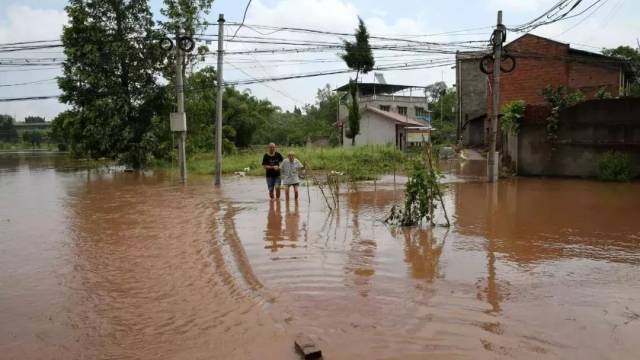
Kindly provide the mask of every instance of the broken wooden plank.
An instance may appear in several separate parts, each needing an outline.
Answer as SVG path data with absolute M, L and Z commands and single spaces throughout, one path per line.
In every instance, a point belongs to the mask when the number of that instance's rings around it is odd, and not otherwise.
M 298 352 L 303 356 L 305 360 L 310 359 L 318 359 L 322 358 L 322 353 L 320 349 L 316 345 L 308 336 L 304 335 L 298 335 L 295 340 L 295 347 Z

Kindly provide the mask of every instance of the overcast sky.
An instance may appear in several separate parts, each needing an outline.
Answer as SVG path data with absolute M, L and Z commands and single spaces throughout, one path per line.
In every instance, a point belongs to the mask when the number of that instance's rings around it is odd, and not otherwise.
M 497 10 L 502 8 L 506 25 L 515 25 L 531 20 L 554 4 L 557 0 L 453 0 L 446 1 L 406 0 L 387 1 L 365 0 L 253 0 L 245 22 L 252 24 L 311 28 L 340 32 L 352 32 L 359 16 L 363 18 L 371 34 L 385 36 L 419 34 L 434 34 L 465 29 L 484 28 L 466 32 L 464 36 L 443 35 L 415 38 L 420 40 L 439 41 L 464 40 L 488 40 L 491 31 L 489 27 L 495 23 Z M 538 29 L 534 33 L 572 44 L 572 47 L 593 51 L 606 47 L 622 45 L 637 46 L 637 40 L 640 36 L 640 0 L 604 0 L 601 7 L 587 17 L 582 16 Z M 63 0 L 0 0 L 0 43 L 54 39 L 59 38 L 66 17 Z M 346 67 L 339 60 L 336 52 L 325 53 L 228 56 L 227 61 L 234 65 L 225 65 L 225 80 L 230 81 L 255 77 L 267 77 L 289 74 L 340 69 Z M 328 83 L 333 87 L 347 83 L 350 73 L 330 76 L 273 82 L 263 85 L 258 84 L 245 87 L 259 98 L 267 98 L 285 110 L 313 102 L 317 89 Z M 60 75 L 59 68 L 15 72 L 0 68 L 0 98 L 59 94 L 55 80 L 48 80 Z M 454 82 L 455 73 L 450 66 L 440 68 L 406 71 L 386 71 L 384 75 L 388 83 L 422 86 L 444 79 L 450 84 Z M 0 102 L 0 112 L 14 115 L 20 121 L 27 115 L 43 116 L 50 120 L 66 107 L 55 100 Z M 210 22 L 215 22 L 219 13 L 224 13 L 228 22 L 239 22 L 246 4 L 246 0 L 216 0 L 208 17 Z M 385 58 L 389 53 L 379 54 L 379 64 L 402 60 L 411 61 L 442 57 L 442 55 L 406 55 L 402 58 Z M 47 49 L 28 56 L 47 57 L 62 57 L 61 49 Z M 158 18 L 162 0 L 151 0 L 153 14 Z M 279 60 L 316 59 L 324 62 L 301 64 Z M 1 86 L 3 85 L 43 79 L 41 83 L 22 86 Z M 248 48 L 247 44 L 228 44 L 227 50 Z M 0 58 L 25 56 L 25 53 L 0 54 Z M 239 35 L 256 36 L 250 29 L 241 29 Z M 295 36 L 287 33 L 277 33 L 272 36 L 285 37 Z M 216 34 L 216 27 L 212 27 L 205 33 Z M 213 57 L 205 62 L 215 64 Z M 516 38 L 516 34 L 509 34 L 510 39 Z M 304 39 L 314 38 L 306 34 Z

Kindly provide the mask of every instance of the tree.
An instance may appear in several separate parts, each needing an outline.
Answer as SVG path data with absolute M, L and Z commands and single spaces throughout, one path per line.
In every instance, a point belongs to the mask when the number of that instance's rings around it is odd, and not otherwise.
M 434 102 L 437 102 L 443 94 L 445 94 L 448 88 L 447 87 L 446 83 L 443 81 L 439 81 L 425 87 L 425 92 L 428 97 Z
M 618 46 L 617 48 L 605 49 L 601 52 L 605 55 L 616 57 L 627 60 L 628 67 L 626 72 L 626 76 L 630 83 L 629 93 L 626 95 L 633 96 L 640 96 L 640 49 L 635 49 L 628 46 Z
M 167 19 L 163 21 L 158 22 L 168 35 L 171 38 L 176 34 L 180 34 L 193 35 L 206 28 L 207 24 L 203 17 L 209 13 L 214 0 L 164 0 L 164 6 L 159 12 Z M 196 53 L 187 53 L 183 58 L 183 65 L 182 70 L 184 78 L 188 67 L 192 69 L 199 59 L 203 58 L 203 54 L 208 52 L 208 47 L 204 45 L 198 47 Z M 168 78 L 175 76 L 174 63 L 174 54 L 170 53 L 164 75 Z
M 432 120 L 431 122 L 435 129 L 432 136 L 432 141 L 437 144 L 450 144 L 455 142 L 456 128 L 455 107 L 457 103 L 457 96 L 455 88 L 448 88 L 445 82 L 439 81 L 425 87 L 425 91 L 429 102 L 429 109 L 431 110 Z
M 341 57 L 349 68 L 356 71 L 355 81 L 350 81 L 349 89 L 352 100 L 349 110 L 348 122 L 349 124 L 349 129 L 346 135 L 352 140 L 352 145 L 355 145 L 355 139 L 359 132 L 359 123 L 360 119 L 358 98 L 358 78 L 360 73 L 366 74 L 373 69 L 375 62 L 369 42 L 369 35 L 366 27 L 362 19 L 358 18 L 359 24 L 355 34 L 355 42 L 344 41 L 345 52 Z
M 340 95 L 333 91 L 328 83 L 324 88 L 317 89 L 315 104 L 305 106 L 305 117 L 313 129 L 309 129 L 312 140 L 316 140 L 322 137 L 328 137 L 331 144 L 339 144 L 341 134 L 337 130 L 337 114 Z
M 70 105 L 74 115 L 67 118 L 67 128 L 72 135 L 68 137 L 75 154 L 95 158 L 104 157 L 116 159 L 135 168 L 140 168 L 146 163 L 155 141 L 152 136 L 152 123 L 158 99 L 158 77 L 163 55 L 156 41 L 161 37 L 155 30 L 147 0 L 109 0 L 70 0 L 66 8 L 70 23 L 63 28 L 62 41 L 66 58 L 63 65 L 63 75 L 58 82 L 62 92 L 61 101 Z
M 35 130 L 37 131 L 29 131 L 25 132 L 22 134 L 22 138 L 23 142 L 27 143 L 31 143 L 31 145 L 34 149 L 36 147 L 40 148 L 43 141 L 45 137 L 45 133 Z
M 50 139 L 57 144 L 59 150 L 63 151 L 67 151 L 71 143 L 76 144 L 80 143 L 81 139 L 76 139 L 75 141 L 71 141 L 71 137 L 79 137 L 83 135 L 80 129 L 74 127 L 77 115 L 74 111 L 68 110 L 58 114 L 53 120 L 51 130 Z
M 4 114 L 0 114 L 0 141 L 9 142 L 13 142 L 18 139 L 18 135 L 14 125 L 14 119 L 12 116 Z

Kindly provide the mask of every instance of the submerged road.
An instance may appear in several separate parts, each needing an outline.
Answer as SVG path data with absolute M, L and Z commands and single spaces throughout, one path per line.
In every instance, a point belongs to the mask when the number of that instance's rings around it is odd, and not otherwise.
M 329 215 L 318 190 L 302 188 L 300 202 L 268 202 L 263 178 L 226 178 L 222 189 L 213 188 L 210 178 L 192 178 L 186 187 L 170 175 L 83 169 L 57 156 L 22 157 L 0 156 L 0 354 L 6 359 L 298 359 L 292 347 L 296 333 L 305 333 L 316 341 L 327 359 L 638 359 L 640 351 L 640 221 L 640 183 L 612 184 L 586 180 L 527 178 L 500 181 L 496 186 L 474 180 L 473 173 L 484 166 L 473 162 L 450 166 L 445 201 L 453 227 L 429 230 L 389 228 L 378 221 L 402 195 L 401 186 L 394 187 L 390 179 L 343 189 L 338 210 Z

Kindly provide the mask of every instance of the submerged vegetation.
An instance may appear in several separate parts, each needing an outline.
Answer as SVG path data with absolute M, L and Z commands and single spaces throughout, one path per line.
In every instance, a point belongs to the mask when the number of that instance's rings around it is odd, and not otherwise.
M 405 186 L 404 206 L 402 207 L 395 205 L 391 208 L 389 216 L 385 220 L 386 223 L 398 226 L 413 226 L 421 224 L 425 221 L 431 226 L 435 226 L 435 210 L 440 206 L 444 214 L 446 221 L 446 226 L 450 225 L 444 204 L 439 184 L 439 180 L 442 176 L 439 171 L 431 156 L 430 149 L 427 149 L 423 159 L 416 159 L 412 160 L 409 174 L 409 178 Z

